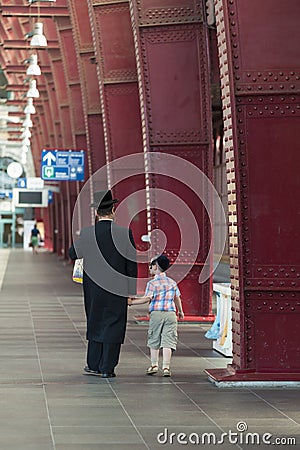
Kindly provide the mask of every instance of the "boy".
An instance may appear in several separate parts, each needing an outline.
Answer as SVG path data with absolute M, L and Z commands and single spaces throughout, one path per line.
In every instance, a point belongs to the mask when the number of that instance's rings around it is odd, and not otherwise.
M 148 335 L 148 346 L 150 349 L 151 365 L 146 372 L 147 375 L 155 375 L 158 371 L 159 349 L 163 348 L 163 376 L 167 377 L 171 376 L 170 365 L 172 351 L 176 350 L 177 338 L 177 326 L 176 307 L 177 307 L 179 318 L 183 319 L 184 315 L 179 290 L 175 281 L 166 276 L 165 272 L 168 268 L 170 263 L 168 258 L 163 254 L 151 260 L 149 267 L 150 274 L 155 276 L 152 280 L 147 283 L 146 290 L 144 296 L 140 298 L 129 298 L 128 305 L 140 304 L 149 302 L 149 311 L 150 317 Z

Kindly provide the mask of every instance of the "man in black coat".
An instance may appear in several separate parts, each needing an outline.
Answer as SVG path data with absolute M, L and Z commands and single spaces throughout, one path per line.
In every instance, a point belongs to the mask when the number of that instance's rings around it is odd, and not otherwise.
M 100 376 L 107 379 L 115 376 L 114 370 L 119 360 L 120 349 L 125 337 L 127 318 L 127 303 L 128 297 L 136 294 L 136 288 L 137 268 L 135 244 L 131 230 L 114 224 L 114 205 L 118 200 L 112 198 L 111 190 L 95 192 L 92 207 L 97 208 L 98 221 L 95 226 L 86 228 L 81 231 L 80 237 L 69 250 L 69 255 L 71 259 L 83 258 L 83 282 L 84 300 L 87 323 L 87 331 L 86 336 L 88 341 L 86 373 Z

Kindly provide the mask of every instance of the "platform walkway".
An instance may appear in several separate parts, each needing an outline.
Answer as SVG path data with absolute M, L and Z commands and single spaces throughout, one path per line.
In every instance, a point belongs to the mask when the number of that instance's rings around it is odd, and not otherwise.
M 173 359 L 173 377 L 169 379 L 161 376 L 149 377 L 144 374 L 149 362 L 147 349 L 145 344 L 147 325 L 136 325 L 132 315 L 145 310 L 143 305 L 130 309 L 127 338 L 122 350 L 121 361 L 117 369 L 117 378 L 108 380 L 84 375 L 82 369 L 85 362 L 85 323 L 83 311 L 81 288 L 70 280 L 71 266 L 52 254 L 42 253 L 36 256 L 22 250 L 0 250 L 0 286 L 3 274 L 3 282 L 0 296 L 0 450 L 133 450 L 152 449 L 207 448 L 234 449 L 271 448 L 267 445 L 231 444 L 225 436 L 223 444 L 195 444 L 197 436 L 201 439 L 203 433 L 214 433 L 219 440 L 222 433 L 236 432 L 236 426 L 239 421 L 246 421 L 249 432 L 262 434 L 273 433 L 272 440 L 281 436 L 297 438 L 297 446 L 280 445 L 275 448 L 300 448 L 300 395 L 297 390 L 285 389 L 219 389 L 208 381 L 203 369 L 211 367 L 225 367 L 229 361 L 211 349 L 211 342 L 203 337 L 209 325 L 180 325 L 180 345 Z

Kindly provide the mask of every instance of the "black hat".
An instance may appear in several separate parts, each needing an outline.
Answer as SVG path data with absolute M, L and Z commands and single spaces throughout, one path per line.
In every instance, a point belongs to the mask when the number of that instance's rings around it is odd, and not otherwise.
M 116 199 L 113 199 L 111 190 L 108 190 L 104 191 L 100 191 L 94 192 L 93 197 L 93 203 L 89 206 L 99 209 L 106 209 L 110 207 L 115 203 L 116 203 L 120 200 Z
M 151 262 L 155 264 L 155 262 L 164 273 L 168 268 L 170 264 L 170 262 L 168 258 L 164 255 L 160 255 L 160 256 L 154 258 Z

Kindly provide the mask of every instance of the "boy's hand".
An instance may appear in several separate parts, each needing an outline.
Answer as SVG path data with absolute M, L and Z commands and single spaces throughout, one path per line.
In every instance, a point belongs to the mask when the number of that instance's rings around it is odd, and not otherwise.
M 179 312 L 178 315 L 180 319 L 184 319 L 184 315 L 183 311 L 181 312 Z
M 128 297 L 127 302 L 128 306 L 131 306 L 133 302 L 133 299 L 130 297 Z

